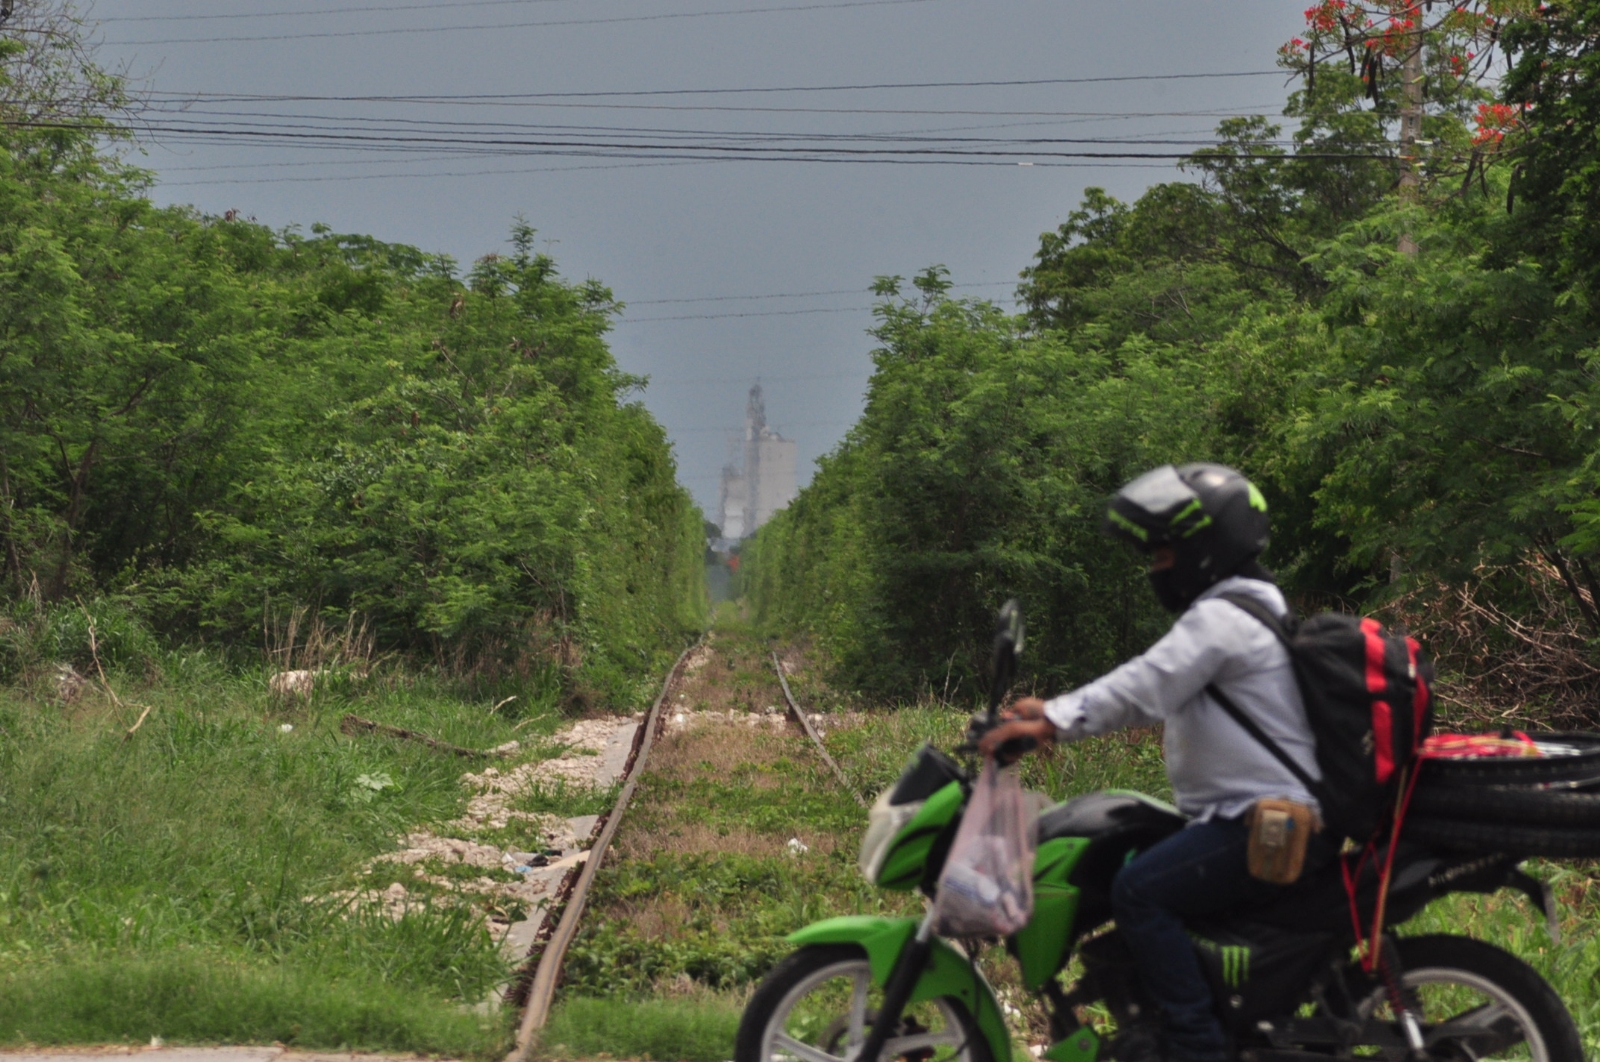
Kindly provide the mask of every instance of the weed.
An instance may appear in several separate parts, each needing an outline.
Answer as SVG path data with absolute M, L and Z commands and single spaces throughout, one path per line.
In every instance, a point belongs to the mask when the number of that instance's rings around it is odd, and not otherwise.
M 733 997 L 703 996 L 698 998 L 633 1001 L 578 996 L 563 1000 L 554 1010 L 541 1036 L 539 1054 L 550 1059 L 580 1059 L 604 1056 L 662 1062 L 720 1062 L 731 1057 L 743 1003 Z
M 337 978 L 299 966 L 265 967 L 208 954 L 172 952 L 154 956 L 68 955 L 49 962 L 31 962 L 0 970 L 0 1042 L 15 1044 L 147 1042 L 154 1036 L 174 1042 L 280 1043 L 307 1048 L 417 1051 L 480 1058 L 494 1057 L 505 1049 L 508 1038 L 504 1018 L 474 1015 L 441 998 L 405 991 L 377 977 Z
M 481 749 L 533 731 L 551 733 L 561 721 L 552 701 L 530 692 L 516 720 L 476 697 L 464 701 L 445 678 L 396 671 L 327 683 L 307 701 L 284 705 L 269 703 L 264 673 L 201 651 L 158 656 L 152 675 L 111 670 L 111 683 L 153 708 L 141 731 L 124 741 L 128 718 L 93 686 L 68 711 L 19 687 L 0 690 L 0 1032 L 41 1043 L 150 1037 L 251 1040 L 448 1052 L 489 1051 L 501 1034 L 459 1011 L 489 998 L 508 975 L 508 964 L 469 900 L 426 888 L 402 918 L 324 898 L 351 887 L 403 879 L 398 871 L 358 872 L 411 829 L 442 826 L 462 815 L 467 793 L 458 779 L 470 765 L 413 743 L 340 733 L 338 721 L 347 710 Z M 508 829 L 505 847 L 536 848 L 541 837 Z M 70 997 L 90 1002 L 76 1009 L 51 1002 Z M 500 881 L 505 870 L 472 871 Z M 155 988 L 144 998 L 135 988 L 147 981 Z

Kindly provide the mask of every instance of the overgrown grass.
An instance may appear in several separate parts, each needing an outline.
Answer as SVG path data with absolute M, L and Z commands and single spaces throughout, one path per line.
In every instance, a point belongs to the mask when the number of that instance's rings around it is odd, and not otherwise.
M 139 956 L 90 956 L 13 965 L 0 974 L 0 1042 L 15 1044 L 146 1042 L 157 1036 L 173 1042 L 282 1043 L 292 1046 L 412 1051 L 471 1057 L 492 1057 L 506 1041 L 502 1021 L 466 1011 L 457 1005 L 371 978 L 339 980 L 293 965 L 266 965 L 179 952 Z
M 732 1057 L 734 1041 L 742 1009 L 742 1000 L 701 994 L 693 998 L 630 1000 L 578 996 L 563 1000 L 554 1010 L 541 1038 L 541 1054 L 552 1059 L 581 1059 L 601 1056 L 662 1062 L 719 1062 Z
M 351 916 L 328 896 L 358 884 L 361 865 L 418 826 L 437 826 L 460 815 L 467 794 L 458 777 L 478 765 L 412 743 L 340 733 L 339 720 L 348 712 L 422 731 L 457 745 L 480 748 L 549 735 L 563 722 L 551 699 L 536 689 L 495 713 L 492 700 L 440 678 L 381 671 L 369 679 L 328 676 L 309 703 L 270 701 L 264 673 L 197 652 L 148 659 L 141 669 L 110 674 L 123 706 L 92 684 L 68 705 L 53 702 L 48 676 L 0 690 L 0 1036 L 46 1043 L 91 1039 L 291 1040 L 304 1046 L 493 1053 L 507 1037 L 505 1015 L 489 1025 L 462 1010 L 490 997 L 509 972 L 478 911 L 448 896 L 396 920 L 377 914 Z M 592 796 L 546 794 L 540 806 L 556 811 L 566 796 L 587 806 Z M 152 709 L 136 734 L 126 733 L 145 705 Z

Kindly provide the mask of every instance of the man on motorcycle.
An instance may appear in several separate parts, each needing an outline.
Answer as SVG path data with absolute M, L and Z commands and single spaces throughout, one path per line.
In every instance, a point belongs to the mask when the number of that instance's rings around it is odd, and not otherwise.
M 1269 572 L 1255 559 L 1268 542 L 1267 504 L 1258 489 L 1233 468 L 1199 463 L 1155 468 L 1124 486 L 1107 507 L 1105 529 L 1150 555 L 1149 579 L 1162 606 L 1179 616 L 1170 630 L 1147 651 L 1091 683 L 1048 700 L 1019 698 L 980 745 L 989 754 L 1011 739 L 1072 740 L 1128 727 L 1164 724 L 1164 757 L 1178 808 L 1192 818 L 1187 828 L 1144 852 L 1125 866 L 1114 879 L 1112 901 L 1116 920 L 1135 960 L 1143 989 L 1161 1012 L 1164 1048 L 1150 1038 L 1146 1056 L 1186 1062 L 1220 1062 L 1228 1057 L 1227 1041 L 1185 922 L 1243 904 L 1270 901 L 1282 887 L 1257 880 L 1247 872 L 1247 813 L 1258 800 L 1283 797 L 1316 809 L 1317 801 L 1300 781 L 1225 711 L 1205 689 L 1213 684 L 1314 778 L 1320 779 L 1314 741 L 1287 651 L 1266 625 L 1218 595 L 1245 595 L 1284 615 L 1288 606 Z M 1306 873 L 1333 859 L 1338 848 L 1325 834 L 1316 835 L 1306 853 Z M 1129 1043 L 1118 1057 L 1139 1054 Z

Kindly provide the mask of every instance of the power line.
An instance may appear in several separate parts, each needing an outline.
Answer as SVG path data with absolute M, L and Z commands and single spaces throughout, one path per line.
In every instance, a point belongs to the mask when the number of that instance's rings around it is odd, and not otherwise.
M 451 0 L 445 3 L 397 4 L 334 8 L 304 9 L 285 11 L 252 12 L 217 14 L 193 14 L 177 16 L 130 16 L 99 18 L 93 20 L 97 24 L 214 20 L 228 20 L 299 16 L 320 16 L 352 13 L 387 12 L 448 8 L 491 7 L 537 3 L 568 2 L 568 0 Z
M 792 159 L 698 158 L 667 162 L 582 166 L 526 168 L 495 170 L 432 172 L 410 172 L 269 178 L 234 178 L 160 183 L 164 188 L 230 186 L 248 186 L 276 183 L 320 183 L 394 179 L 454 178 L 551 173 L 586 170 L 601 171 L 710 164 L 720 162 L 737 162 L 784 161 L 830 163 L 850 162 L 865 163 L 876 161 L 885 165 L 950 165 L 1018 168 L 1131 169 L 1171 169 L 1165 164 L 1098 162 L 1049 163 L 1025 163 L 888 159 Z
M 152 108 L 140 113 L 166 116 L 168 121 L 227 118 L 296 120 L 329 123 L 384 123 L 388 126 L 445 127 L 453 130 L 472 131 L 491 129 L 528 129 L 591 132 L 619 132 L 719 137 L 782 136 L 922 136 L 930 133 L 967 131 L 991 127 L 986 125 L 837 134 L 738 129 L 687 129 L 668 126 L 618 126 L 540 122 L 516 122 L 452 119 L 435 119 L 405 116 L 342 115 L 259 110 L 237 111 Z M 1155 117 L 1224 117 L 1239 116 L 1241 108 L 1200 112 L 1050 112 L 1055 116 L 1076 119 L 1062 124 L 1083 124 L 1078 119 L 1133 119 Z M 1001 128 L 1029 125 L 1059 124 L 1046 122 L 1004 123 Z M 1138 135 L 1176 135 L 1170 132 L 1161 134 L 1143 133 Z M 1193 131 L 1175 131 L 1196 135 L 1203 135 Z M 1282 143 L 1293 143 L 1288 139 L 1279 138 Z
M 842 313 L 859 313 L 876 310 L 875 306 L 854 306 L 833 308 L 811 308 L 791 310 L 759 311 L 664 316 L 637 318 L 619 317 L 616 323 L 639 323 L 744 318 Z
M 806 298 L 845 295 L 863 295 L 862 288 L 800 293 L 787 293 L 752 295 L 731 295 L 700 297 L 642 300 L 624 300 L 628 306 L 734 301 Z M 989 288 L 1015 285 L 1016 281 L 1003 281 L 956 284 L 951 287 L 958 289 Z
M 686 166 L 703 164 L 697 161 L 682 160 L 676 161 L 619 163 L 615 164 L 466 171 L 389 173 L 381 174 L 347 174 L 343 175 L 205 180 L 170 182 L 160 180 L 160 186 L 166 188 L 227 185 L 253 185 L 275 183 L 317 183 L 383 179 L 411 178 L 462 177 L 610 170 Z
M 345 160 L 316 160 L 285 162 L 261 162 L 169 167 L 160 167 L 161 174 L 222 171 L 246 169 L 251 170 L 362 165 L 370 165 L 371 159 L 363 157 Z M 1070 122 L 1025 122 L 959 126 L 907 131 L 914 133 L 950 132 L 978 129 L 1013 128 L 1046 125 L 1080 124 L 1081 119 Z M 478 157 L 502 157 L 502 152 L 485 150 L 474 152 L 449 152 L 426 154 L 413 154 L 413 161 L 439 161 Z M 550 129 L 606 129 L 612 131 L 635 131 L 629 127 L 577 126 L 549 125 Z M 386 149 L 370 149 L 362 147 L 336 149 L 364 154 L 374 150 L 385 154 Z M 1178 130 L 1146 135 L 1164 135 L 1191 131 Z M 487 172 L 518 172 L 514 171 L 482 171 Z
M 396 95 L 373 94 L 354 96 L 267 94 L 223 94 L 156 92 L 152 95 L 180 98 L 208 99 L 214 102 L 385 102 L 428 103 L 570 98 L 621 97 L 860 91 L 907 89 L 1040 86 L 1124 82 L 1218 79 L 1284 75 L 1281 70 L 1124 75 L 1066 78 L 879 83 L 665 89 L 572 91 L 528 93 Z
M 849 0 L 841 3 L 819 3 L 744 9 L 685 12 L 583 19 L 551 20 L 512 23 L 391 28 L 267 35 L 246 35 L 204 38 L 174 38 L 110 42 L 121 45 L 138 46 L 207 43 L 260 42 L 397 35 L 491 30 L 498 31 L 526 28 L 647 22 L 667 20 L 798 12 L 930 3 L 938 0 Z
M 814 114 L 1072 118 L 1090 119 L 1160 117 L 1231 117 L 1245 110 L 1256 113 L 1269 108 L 1234 108 L 1205 111 L 1132 112 L 1063 111 L 1059 110 L 1013 110 L 958 108 L 816 107 L 690 104 L 590 103 L 525 101 L 515 103 L 484 101 L 469 104 L 476 107 L 535 107 L 549 109 L 584 110 L 781 114 Z M 172 114 L 192 113 L 202 117 L 210 111 L 175 111 L 162 109 L 153 113 Z M 422 105 L 433 106 L 431 101 L 414 101 Z M 208 100 L 203 103 L 229 102 L 224 100 Z M 262 102 L 298 102 L 293 100 L 276 101 L 267 100 Z
M 542 123 L 474 122 L 359 116 L 355 117 L 254 112 L 206 112 L 193 117 L 253 119 L 235 124 L 239 131 L 313 130 L 353 133 L 363 129 L 338 124 L 355 122 L 382 133 L 431 133 L 441 126 L 462 136 L 503 131 L 560 131 L 569 136 L 603 137 L 620 131 L 649 139 L 688 137 L 707 141 L 838 142 L 935 143 L 1030 145 L 1044 144 L 1143 145 L 1197 147 L 1223 146 L 1213 135 L 1204 139 L 1162 140 L 1156 132 L 1129 137 L 1017 137 L 929 136 L 940 130 L 918 130 L 891 132 L 795 132 L 764 130 L 705 130 L 699 129 L 552 125 Z M 193 125 L 186 113 L 167 118 L 169 129 L 183 129 Z M 1287 138 L 1255 141 L 1262 145 L 1291 146 L 1297 141 Z M 262 121 L 277 118 L 285 121 Z
M 660 157 L 667 152 L 695 152 L 691 155 L 668 155 L 664 157 L 727 160 L 742 159 L 786 159 L 804 156 L 804 161 L 842 160 L 885 161 L 904 156 L 944 156 L 941 163 L 964 158 L 979 159 L 1022 155 L 1050 159 L 1149 159 L 1180 160 L 1192 158 L 1194 152 L 1049 151 L 1027 146 L 1031 141 L 1021 140 L 1016 150 L 924 147 L 872 147 L 850 148 L 809 146 L 668 144 L 644 142 L 606 142 L 542 139 L 476 138 L 323 131 L 288 131 L 270 128 L 235 128 L 146 123 L 146 131 L 178 136 L 255 139 L 262 142 L 284 141 L 314 143 L 345 142 L 538 149 L 537 154 L 607 151 L 611 157 L 637 157 L 626 152 L 648 152 Z M 1300 159 L 1351 161 L 1394 157 L 1390 154 L 1303 152 L 1292 153 L 1232 153 L 1229 159 L 1285 162 Z M 28 120 L 3 123 L 16 128 L 100 130 L 91 124 Z

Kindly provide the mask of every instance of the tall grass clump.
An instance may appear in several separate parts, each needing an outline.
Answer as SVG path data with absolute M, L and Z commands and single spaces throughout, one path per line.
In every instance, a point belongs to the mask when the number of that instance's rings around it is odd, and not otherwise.
M 333 980 L 299 967 L 263 967 L 186 952 L 158 955 L 102 956 L 91 960 L 23 964 L 0 971 L 0 1043 L 31 1044 L 146 1042 L 155 1037 L 174 1042 L 282 1043 L 288 1046 L 408 1051 L 481 1058 L 496 1056 L 506 1041 L 499 1021 L 442 1001 L 423 998 L 375 978 Z
M 687 999 L 621 1000 L 612 998 L 572 997 L 557 1005 L 540 1037 L 539 1055 L 551 1059 L 581 1059 L 605 1056 L 654 1062 L 720 1062 L 731 1057 L 743 1005 L 734 998 L 709 994 Z

